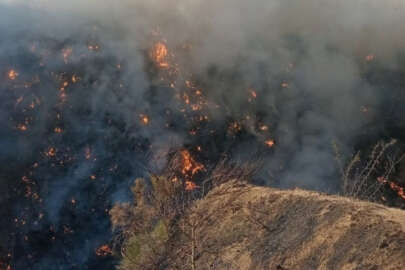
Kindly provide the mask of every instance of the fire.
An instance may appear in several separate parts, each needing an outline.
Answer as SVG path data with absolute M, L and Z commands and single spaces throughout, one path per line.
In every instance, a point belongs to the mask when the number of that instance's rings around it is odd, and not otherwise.
M 186 181 L 185 183 L 186 187 L 185 185 L 185 190 L 190 191 L 194 190 L 200 187 L 193 182 L 191 181 Z
M 377 180 L 381 183 L 385 184 L 389 184 L 390 188 L 396 192 L 397 192 L 398 196 L 405 200 L 405 189 L 394 182 L 390 181 L 383 177 L 378 177 Z
M 234 121 L 230 123 L 227 130 L 230 135 L 235 136 L 240 133 L 243 129 L 243 128 L 242 124 L 237 121 Z
M 91 153 L 91 149 L 88 147 L 86 147 L 85 150 L 85 157 L 87 160 L 91 159 L 92 155 Z
M 366 56 L 365 59 L 367 62 L 371 62 L 371 61 L 375 60 L 375 55 L 374 54 L 370 54 Z
M 63 90 L 70 84 L 68 83 L 70 82 L 66 81 L 64 82 L 63 82 L 62 86 Z M 61 88 L 61 90 L 62 90 L 62 89 Z
M 180 152 L 181 158 L 181 168 L 180 166 L 181 171 L 180 171 L 184 178 L 185 188 L 186 191 L 191 191 L 196 189 L 200 187 L 192 180 L 192 179 L 195 174 L 201 171 L 204 171 L 205 169 L 204 165 L 194 160 L 194 158 L 193 158 L 188 150 L 183 150 Z M 174 182 L 178 181 L 178 180 L 177 176 L 171 180 Z
M 257 98 L 257 94 L 256 91 L 252 90 L 250 90 L 251 97 L 252 96 L 255 100 Z
M 141 121 L 144 125 L 148 125 L 150 120 L 149 121 L 149 117 L 147 115 L 141 114 L 140 117 Z
M 97 44 L 89 44 L 87 47 L 89 51 L 98 51 L 100 50 L 100 46 Z
M 271 139 L 267 140 L 266 139 L 265 144 L 269 147 L 273 147 L 275 145 L 275 141 Z
M 18 130 L 23 131 L 27 131 L 28 129 L 28 127 L 24 124 L 19 124 L 17 127 Z
M 264 125 L 262 125 L 258 128 L 262 131 L 267 131 L 268 130 L 268 126 Z
M 168 49 L 166 45 L 162 42 L 157 42 L 150 53 L 151 57 L 158 67 L 163 68 L 168 68 L 169 66 L 169 64 L 167 60 L 168 54 Z
M 45 155 L 49 157 L 54 157 L 56 154 L 56 149 L 53 147 L 49 147 L 47 151 L 46 153 L 45 151 Z
M 73 51 L 73 49 L 71 48 L 65 48 L 63 49 L 62 50 L 62 54 L 64 61 L 65 65 L 66 64 L 70 61 L 68 61 Z
M 15 80 L 19 75 L 19 73 L 18 73 L 13 69 L 11 69 L 8 73 L 8 75 L 7 73 L 9 79 L 11 80 Z
M 257 98 L 257 93 L 256 91 L 252 89 L 248 89 L 250 95 L 248 99 L 249 102 L 251 102 Z
M 56 127 L 54 130 L 54 132 L 60 134 L 58 133 L 62 133 L 63 130 L 59 127 Z
M 181 150 L 182 162 L 182 171 L 181 171 L 184 176 L 192 176 L 196 174 L 197 172 L 202 171 L 205 169 L 204 165 L 194 160 L 189 151 L 185 150 L 183 150 L 182 152 Z
M 104 257 L 112 254 L 112 249 L 107 245 L 103 245 L 98 248 L 97 248 L 95 252 L 97 256 L 101 256 Z

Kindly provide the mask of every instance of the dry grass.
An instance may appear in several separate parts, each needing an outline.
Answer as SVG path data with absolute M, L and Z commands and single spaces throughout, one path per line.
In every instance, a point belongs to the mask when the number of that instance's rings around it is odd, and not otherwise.
M 378 178 L 385 179 L 391 179 L 397 172 L 398 165 L 405 158 L 405 154 L 401 153 L 396 147 L 397 142 L 394 138 L 386 142 L 381 141 L 374 145 L 370 152 L 367 156 L 362 156 L 360 152 L 357 152 L 345 165 L 343 162 L 338 148 L 336 144 L 333 145 L 335 150 L 336 159 L 339 165 L 341 173 L 341 185 L 342 195 L 369 201 L 379 202 L 383 202 L 381 199 L 384 194 L 382 187 L 383 183 L 377 180 Z
M 210 169 L 204 181 L 198 182 L 199 188 L 192 190 L 185 189 L 185 183 L 189 175 L 182 174 L 181 157 L 174 152 L 173 157 L 161 176 L 151 175 L 148 181 L 144 179 L 137 179 L 134 185 L 131 189 L 135 199 L 133 203 L 116 204 L 110 211 L 112 225 L 117 232 L 116 250 L 120 250 L 121 262 L 119 269 L 125 270 L 148 269 L 166 269 L 165 265 L 171 264 L 174 268 L 179 258 L 181 263 L 176 267 L 180 269 L 196 269 L 195 263 L 198 257 L 211 251 L 207 249 L 201 249 L 201 244 L 206 242 L 200 240 L 200 231 L 210 220 L 219 217 L 214 215 L 202 217 L 200 210 L 197 211 L 195 202 L 203 198 L 212 188 L 235 178 L 250 180 L 258 168 L 257 164 L 243 165 L 223 160 L 215 167 Z M 172 260 L 167 254 L 176 243 L 184 243 L 177 248 L 176 260 Z M 156 234 L 156 230 L 166 232 Z M 238 196 L 237 192 L 231 196 Z M 185 216 L 189 217 L 187 219 L 181 218 Z
M 300 190 L 283 191 L 253 186 L 238 182 L 229 182 L 211 191 L 203 200 L 198 201 L 185 219 L 198 217 L 200 221 L 196 243 L 195 269 L 322 269 L 405 269 L 405 212 L 375 204 L 343 197 L 322 195 L 318 193 Z M 186 258 L 172 256 L 173 263 L 167 269 L 189 269 Z M 186 239 L 177 243 L 174 250 L 178 251 L 188 243 Z M 185 267 L 173 267 L 181 265 Z

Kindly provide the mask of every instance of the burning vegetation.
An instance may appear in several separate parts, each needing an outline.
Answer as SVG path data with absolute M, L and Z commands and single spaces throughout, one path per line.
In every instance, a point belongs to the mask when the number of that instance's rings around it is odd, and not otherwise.
M 169 54 L 168 49 L 165 43 L 159 41 L 155 44 L 153 46 L 151 50 L 150 49 L 150 54 L 151 58 L 154 62 L 159 68 L 169 68 L 168 56 Z
M 202 24 L 199 17 L 191 23 L 185 23 L 194 13 L 180 15 L 182 9 L 175 4 L 176 13 L 164 4 L 172 24 L 161 21 L 161 14 L 145 25 L 132 41 L 133 29 L 124 23 L 113 27 L 90 20 L 73 31 L 59 22 L 62 31 L 36 29 L 31 21 L 24 33 L 0 26 L 0 32 L 8 42 L 0 44 L 0 69 L 3 75 L 0 90 L 2 166 L 0 188 L 5 220 L 0 223 L 0 269 L 45 269 L 52 264 L 64 269 L 86 268 L 91 269 L 114 268 L 117 262 L 113 255 L 122 255 L 121 268 L 132 269 L 131 258 L 135 255 L 137 262 L 155 266 L 164 255 L 173 229 L 183 228 L 179 218 L 186 213 L 196 199 L 203 198 L 213 187 L 229 180 L 250 178 L 256 183 L 281 187 L 303 187 L 329 191 L 404 208 L 405 166 L 402 157 L 405 146 L 404 124 L 405 78 L 405 63 L 400 56 L 398 61 L 386 66 L 387 56 L 377 48 L 362 48 L 364 40 L 359 37 L 355 49 L 351 50 L 336 41 L 351 38 L 339 38 L 315 44 L 300 32 L 288 31 L 270 40 L 260 34 L 268 25 L 258 27 L 264 20 L 256 21 L 256 15 L 248 15 L 245 24 L 258 23 L 247 28 L 241 27 L 242 34 L 231 33 L 232 39 L 225 38 L 226 26 L 215 13 Z M 152 260 L 147 256 L 153 248 L 159 253 Z M 262 18 L 281 18 L 262 14 Z M 6 12 L 7 20 L 14 21 L 10 14 Z M 238 15 L 235 24 L 245 18 Z M 389 142 L 392 137 L 398 138 L 394 143 Z

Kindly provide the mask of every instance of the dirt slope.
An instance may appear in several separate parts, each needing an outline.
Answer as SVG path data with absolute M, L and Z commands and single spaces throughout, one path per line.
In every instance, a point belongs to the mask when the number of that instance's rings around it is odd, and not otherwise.
M 185 231 L 190 231 L 189 237 L 182 240 L 178 247 L 173 247 L 173 265 L 177 259 L 184 266 L 185 261 L 190 262 L 191 269 L 221 269 L 332 269 L 405 269 L 405 211 L 366 202 L 300 190 L 284 191 L 232 182 L 213 189 L 205 199 L 198 201 L 185 222 Z M 189 247 L 189 259 L 176 257 L 176 250 Z

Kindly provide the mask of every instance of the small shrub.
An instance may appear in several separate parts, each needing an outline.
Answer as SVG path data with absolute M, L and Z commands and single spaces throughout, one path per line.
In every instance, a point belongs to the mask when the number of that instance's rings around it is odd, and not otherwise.
M 156 269 L 162 260 L 164 255 L 166 251 L 166 243 L 169 239 L 169 234 L 167 224 L 163 220 L 159 220 L 151 232 L 140 234 L 134 235 L 127 240 L 124 246 L 122 251 L 123 257 L 119 268 L 123 270 L 142 269 Z

